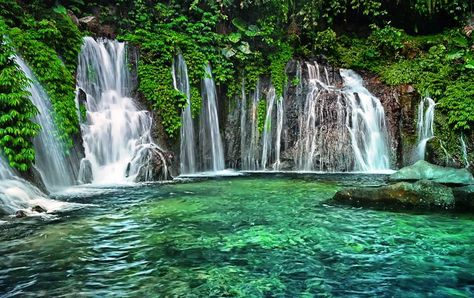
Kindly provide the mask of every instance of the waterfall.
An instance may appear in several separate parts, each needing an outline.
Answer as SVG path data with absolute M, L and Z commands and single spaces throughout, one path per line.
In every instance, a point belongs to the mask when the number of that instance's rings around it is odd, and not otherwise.
M 344 90 L 344 95 L 351 110 L 351 118 L 349 130 L 351 135 L 352 145 L 355 157 L 355 170 L 366 172 L 389 169 L 389 156 L 387 142 L 387 131 L 385 125 L 385 118 L 384 109 L 379 99 L 374 96 L 364 87 L 362 78 L 352 70 L 340 70 L 345 85 Z
M 261 167 L 264 171 L 266 169 L 268 161 L 271 156 L 272 150 L 272 115 L 276 96 L 275 89 L 272 85 L 267 95 L 266 115 L 264 124 L 263 125 L 263 137 L 262 135 L 263 143 L 262 158 L 261 163 Z
M 85 158 L 81 163 L 80 179 L 84 182 L 90 180 L 94 183 L 122 183 L 130 181 L 145 181 L 154 179 L 153 174 L 153 167 L 161 162 L 163 168 L 161 179 L 167 179 L 167 164 L 160 147 L 154 143 L 151 136 L 152 118 L 147 111 L 139 110 L 131 97 L 132 84 L 126 58 L 126 44 L 117 41 L 103 40 L 96 41 L 90 37 L 86 37 L 80 54 L 77 75 L 77 87 L 83 90 L 86 94 L 87 121 L 81 124 L 85 150 Z M 91 174 L 93 177 L 84 177 Z
M 180 54 L 175 57 L 172 67 L 172 72 L 174 88 L 182 93 L 186 96 L 186 107 L 183 109 L 181 118 L 182 122 L 180 133 L 181 138 L 180 142 L 180 173 L 185 174 L 196 173 L 196 154 L 194 134 L 194 130 L 191 107 L 190 96 L 190 89 L 187 65 L 184 60 L 183 56 Z
M 418 144 L 415 151 L 415 156 L 414 161 L 421 160 L 425 159 L 426 145 L 429 140 L 434 137 L 434 133 L 433 126 L 434 118 L 435 104 L 434 100 L 429 97 L 424 97 L 421 101 L 419 105 L 418 112 L 417 131 L 418 129 Z
M 385 123 L 384 110 L 381 102 L 364 87 L 362 77 L 350 70 L 340 70 L 338 75 L 334 72 L 330 75 L 327 67 L 322 67 L 317 63 L 308 63 L 306 64 L 307 74 L 307 81 L 303 80 L 301 65 L 297 67 L 296 75 L 299 82 L 296 91 L 306 95 L 301 97 L 298 119 L 298 134 L 294 150 L 295 169 L 302 171 L 323 171 L 327 172 L 344 171 L 357 171 L 372 172 L 390 169 L 387 139 L 387 131 Z
M 299 113 L 299 135 L 296 144 L 296 151 L 295 164 L 297 169 L 301 171 L 326 171 L 330 172 L 339 171 L 348 171 L 353 170 L 353 151 L 351 147 L 350 137 L 348 129 L 349 123 L 349 108 L 341 90 L 332 85 L 329 78 L 328 72 L 326 67 L 321 68 L 317 63 L 306 63 L 308 79 L 304 87 L 301 71 L 297 73 L 301 86 L 299 86 L 300 92 L 307 94 L 301 98 L 303 99 Z
M 241 165 L 242 170 L 248 170 L 253 171 L 259 169 L 259 142 L 260 138 L 258 128 L 258 107 L 260 99 L 260 81 L 257 81 L 257 85 L 252 95 L 250 104 L 246 110 L 242 110 L 241 117 L 242 146 L 241 151 L 242 156 Z M 245 100 L 246 101 L 245 91 L 243 88 L 243 106 L 246 106 Z
M 80 163 L 66 154 L 67 150 L 64 144 L 60 141 L 58 130 L 53 119 L 51 102 L 45 91 L 25 62 L 19 56 L 15 56 L 15 60 L 25 74 L 32 82 L 28 89 L 32 103 L 37 107 L 38 113 L 33 120 L 42 127 L 39 133 L 33 140 L 34 147 L 36 153 L 35 166 L 40 173 L 47 189 L 51 191 L 76 184 L 77 179 L 76 166 Z
M 462 133 L 460 137 L 461 147 L 463 156 L 464 164 L 465 162 L 465 167 L 468 168 L 470 167 L 470 163 L 468 159 L 467 145 L 466 144 L 464 140 L 464 137 Z
M 212 75 L 212 71 L 210 65 L 207 65 L 205 69 L 205 76 L 202 81 L 202 108 L 200 118 L 200 146 L 202 162 L 202 169 L 205 171 L 219 171 L 224 170 L 225 166 L 224 159 L 224 153 L 222 141 L 220 133 L 217 109 L 217 96 L 215 84 Z
M 275 162 L 273 165 L 273 169 L 277 171 L 280 170 L 281 160 L 280 162 L 281 146 L 281 139 L 283 128 L 283 119 L 284 115 L 283 102 L 283 97 L 279 97 L 277 101 L 277 122 L 276 129 L 275 150 Z
M 14 215 L 18 210 L 23 210 L 25 214 L 30 215 L 37 213 L 32 208 L 38 206 L 42 209 L 48 212 L 52 212 L 76 205 L 48 199 L 40 190 L 30 183 L 18 176 L 10 167 L 4 157 L 0 155 L 0 215 Z

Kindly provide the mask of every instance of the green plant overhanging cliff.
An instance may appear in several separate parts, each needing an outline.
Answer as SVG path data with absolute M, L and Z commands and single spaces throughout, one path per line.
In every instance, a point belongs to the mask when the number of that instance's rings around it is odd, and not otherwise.
M 26 60 L 33 71 L 45 88 L 52 101 L 55 111 L 56 121 L 65 140 L 72 134 L 77 132 L 77 116 L 75 110 L 74 98 L 75 82 L 74 75 L 77 65 L 77 57 L 82 44 L 82 35 L 77 26 L 73 24 L 64 7 L 49 7 L 33 6 L 30 11 L 27 6 L 18 7 L 15 1 L 2 1 L 3 14 L 14 13 L 16 18 L 0 17 L 4 18 L 9 28 L 7 34 L 12 41 L 13 45 L 20 55 Z
M 172 61 L 177 53 L 182 53 L 187 63 L 191 87 L 191 106 L 194 117 L 198 116 L 201 105 L 201 83 L 207 63 L 211 65 L 219 93 L 230 99 L 240 95 L 243 84 L 247 93 L 251 93 L 262 76 L 270 78 L 278 96 L 283 95 L 284 89 L 295 78 L 287 78 L 285 72 L 286 63 L 293 58 L 313 58 L 326 59 L 335 66 L 367 70 L 379 75 L 384 83 L 391 85 L 412 84 L 421 95 L 430 95 L 437 101 L 447 125 L 455 131 L 469 133 L 473 124 L 472 102 L 473 70 L 474 66 L 472 25 L 462 29 L 473 8 L 470 0 L 437 1 L 427 0 L 328 0 L 299 1 L 291 0 L 238 0 L 189 0 L 153 1 L 149 0 L 43 1 L 20 2 L 9 0 L 0 0 L 1 16 L 13 45 L 28 62 L 52 99 L 56 120 L 61 131 L 61 137 L 66 140 L 77 131 L 77 116 L 74 103 L 74 73 L 82 35 L 71 21 L 70 10 L 80 17 L 95 14 L 103 24 L 117 29 L 118 38 L 137 46 L 140 53 L 138 61 L 138 89 L 157 111 L 168 136 L 177 137 L 181 123 L 181 111 L 187 102 L 184 95 L 174 89 L 171 74 Z
M 9 48 L 4 46 L 0 50 L 0 55 L 7 57 L 16 53 L 22 56 L 27 62 L 48 94 L 51 99 L 54 110 L 54 116 L 61 138 L 67 146 L 66 150 L 72 146 L 72 136 L 80 132 L 75 103 L 75 80 L 74 75 L 77 65 L 77 58 L 82 42 L 82 34 L 68 15 L 66 9 L 61 6 L 48 6 L 40 2 L 27 5 L 12 0 L 0 0 L 0 22 L 2 22 L 2 36 L 9 40 Z M 34 152 L 31 145 L 31 138 L 39 127 L 30 125 L 31 118 L 34 113 L 30 108 L 32 104 L 26 98 L 27 81 L 21 80 L 15 84 L 16 92 L 22 92 L 24 109 L 15 126 L 24 132 L 25 144 L 25 149 L 18 147 L 10 148 L 2 147 L 8 157 L 11 165 L 22 170 L 26 170 L 34 159 Z M 22 157 L 23 162 L 17 163 L 16 159 Z M 1 123 L 0 128 L 7 128 L 6 124 Z M 19 142 L 23 139 L 19 139 L 15 142 Z
M 2 50 L 0 52 L 0 149 L 8 159 L 11 166 L 22 171 L 26 171 L 34 160 L 35 154 L 31 140 L 37 133 L 40 127 L 36 124 L 30 120 L 37 114 L 37 110 L 31 102 L 29 98 L 30 94 L 26 90 L 29 84 L 31 83 L 15 62 L 14 57 L 15 52 L 10 40 L 5 36 L 7 26 L 0 19 L 0 45 Z

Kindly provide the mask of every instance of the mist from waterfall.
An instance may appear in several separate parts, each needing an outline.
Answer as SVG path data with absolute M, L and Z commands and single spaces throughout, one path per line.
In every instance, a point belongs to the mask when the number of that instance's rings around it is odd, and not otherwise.
M 27 215 L 40 214 L 31 208 L 38 206 L 47 211 L 47 212 L 51 212 L 66 209 L 76 205 L 48 199 L 45 194 L 32 184 L 29 182 L 19 177 L 15 171 L 11 169 L 6 159 L 0 153 L 0 215 L 14 215 L 17 211 L 22 210 Z
M 223 144 L 221 139 L 217 109 L 217 95 L 215 83 L 212 76 L 212 71 L 209 63 L 205 68 L 205 76 L 202 80 L 202 106 L 200 118 L 200 124 L 199 145 L 202 171 L 221 171 L 225 169 L 224 154 Z
M 122 183 L 134 181 L 140 176 L 140 181 L 147 181 L 152 179 L 153 158 L 157 156 L 164 168 L 163 174 L 166 179 L 167 172 L 165 159 L 159 146 L 154 143 L 151 136 L 152 118 L 147 111 L 138 109 L 131 95 L 132 84 L 126 58 L 127 50 L 125 43 L 108 40 L 95 40 L 90 37 L 85 37 L 79 59 L 77 79 L 77 87 L 83 90 L 86 94 L 87 121 L 81 124 L 85 150 L 85 158 L 81 163 L 80 180 L 85 181 L 90 180 L 94 183 Z M 92 177 L 85 177 L 90 172 Z
M 180 174 L 190 174 L 195 173 L 197 169 L 196 164 L 196 153 L 194 133 L 194 126 L 192 116 L 190 96 L 191 98 L 189 79 L 187 66 L 183 57 L 182 54 L 178 54 L 173 61 L 172 69 L 172 73 L 174 88 L 186 96 L 186 106 L 182 109 L 180 137 L 181 135 L 180 144 Z
M 39 134 L 33 139 L 33 143 L 35 150 L 35 166 L 40 173 L 43 181 L 49 191 L 53 191 L 76 184 L 77 184 L 77 171 L 80 160 L 75 160 L 72 156 L 67 154 L 67 149 L 65 145 L 59 138 L 59 133 L 54 121 L 53 114 L 53 108 L 50 99 L 41 85 L 31 70 L 20 56 L 16 56 L 15 60 L 21 69 L 31 81 L 28 91 L 30 95 L 31 102 L 37 107 L 38 113 L 33 120 L 41 126 Z
M 429 97 L 425 97 L 421 99 L 418 109 L 417 129 L 418 135 L 418 144 L 415 150 L 414 157 L 414 161 L 423 160 L 425 159 L 426 147 L 427 143 L 430 139 L 434 137 L 434 124 L 435 103 L 433 99 Z

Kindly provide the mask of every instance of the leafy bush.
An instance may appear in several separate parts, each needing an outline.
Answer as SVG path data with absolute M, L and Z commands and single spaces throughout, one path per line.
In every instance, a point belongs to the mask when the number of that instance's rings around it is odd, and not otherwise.
M 15 62 L 13 57 L 15 53 L 10 41 L 6 36 L 7 28 L 5 24 L 0 19 L 0 44 L 2 45 L 0 53 L 0 147 L 8 159 L 9 163 L 12 167 L 22 171 L 26 171 L 34 160 L 35 154 L 31 140 L 41 128 L 31 120 L 37 114 L 37 110 L 31 102 L 29 98 L 30 94 L 26 90 L 31 83 Z

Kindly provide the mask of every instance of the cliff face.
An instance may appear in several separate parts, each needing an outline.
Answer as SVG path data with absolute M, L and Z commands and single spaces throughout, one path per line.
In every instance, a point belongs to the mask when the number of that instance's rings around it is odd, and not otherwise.
M 350 133 L 347 127 L 352 117 L 351 108 L 341 94 L 343 83 L 339 69 L 322 63 L 299 61 L 294 60 L 287 64 L 287 74 L 292 83 L 288 84 L 283 100 L 284 113 L 280 144 L 280 170 L 309 169 L 327 171 L 346 171 L 354 168 L 354 159 Z M 384 109 L 387 134 L 386 138 L 390 156 L 390 168 L 398 168 L 411 163 L 412 153 L 416 145 L 416 113 L 419 96 L 411 86 L 392 87 L 383 84 L 377 76 L 369 73 L 360 73 L 366 88 L 379 99 Z M 229 167 L 242 168 L 242 148 L 249 146 L 249 142 L 242 142 L 242 138 L 252 130 L 248 123 L 252 121 L 251 104 L 255 91 L 245 95 L 244 101 L 242 95 L 222 103 L 228 110 L 223 131 L 226 149 L 226 162 Z M 259 86 L 259 100 L 264 100 L 268 95 L 270 84 L 269 79 L 262 79 Z M 317 95 L 312 94 L 310 76 L 319 77 L 321 85 L 329 85 L 320 88 Z M 271 135 L 274 140 L 273 147 L 277 146 L 275 140 L 277 120 L 277 111 L 273 111 Z M 263 150 L 262 131 L 259 131 L 257 153 Z M 307 100 L 308 95 L 317 97 L 313 107 Z M 242 118 L 242 112 L 247 113 L 246 117 Z M 312 163 L 308 165 L 308 159 L 313 159 Z

